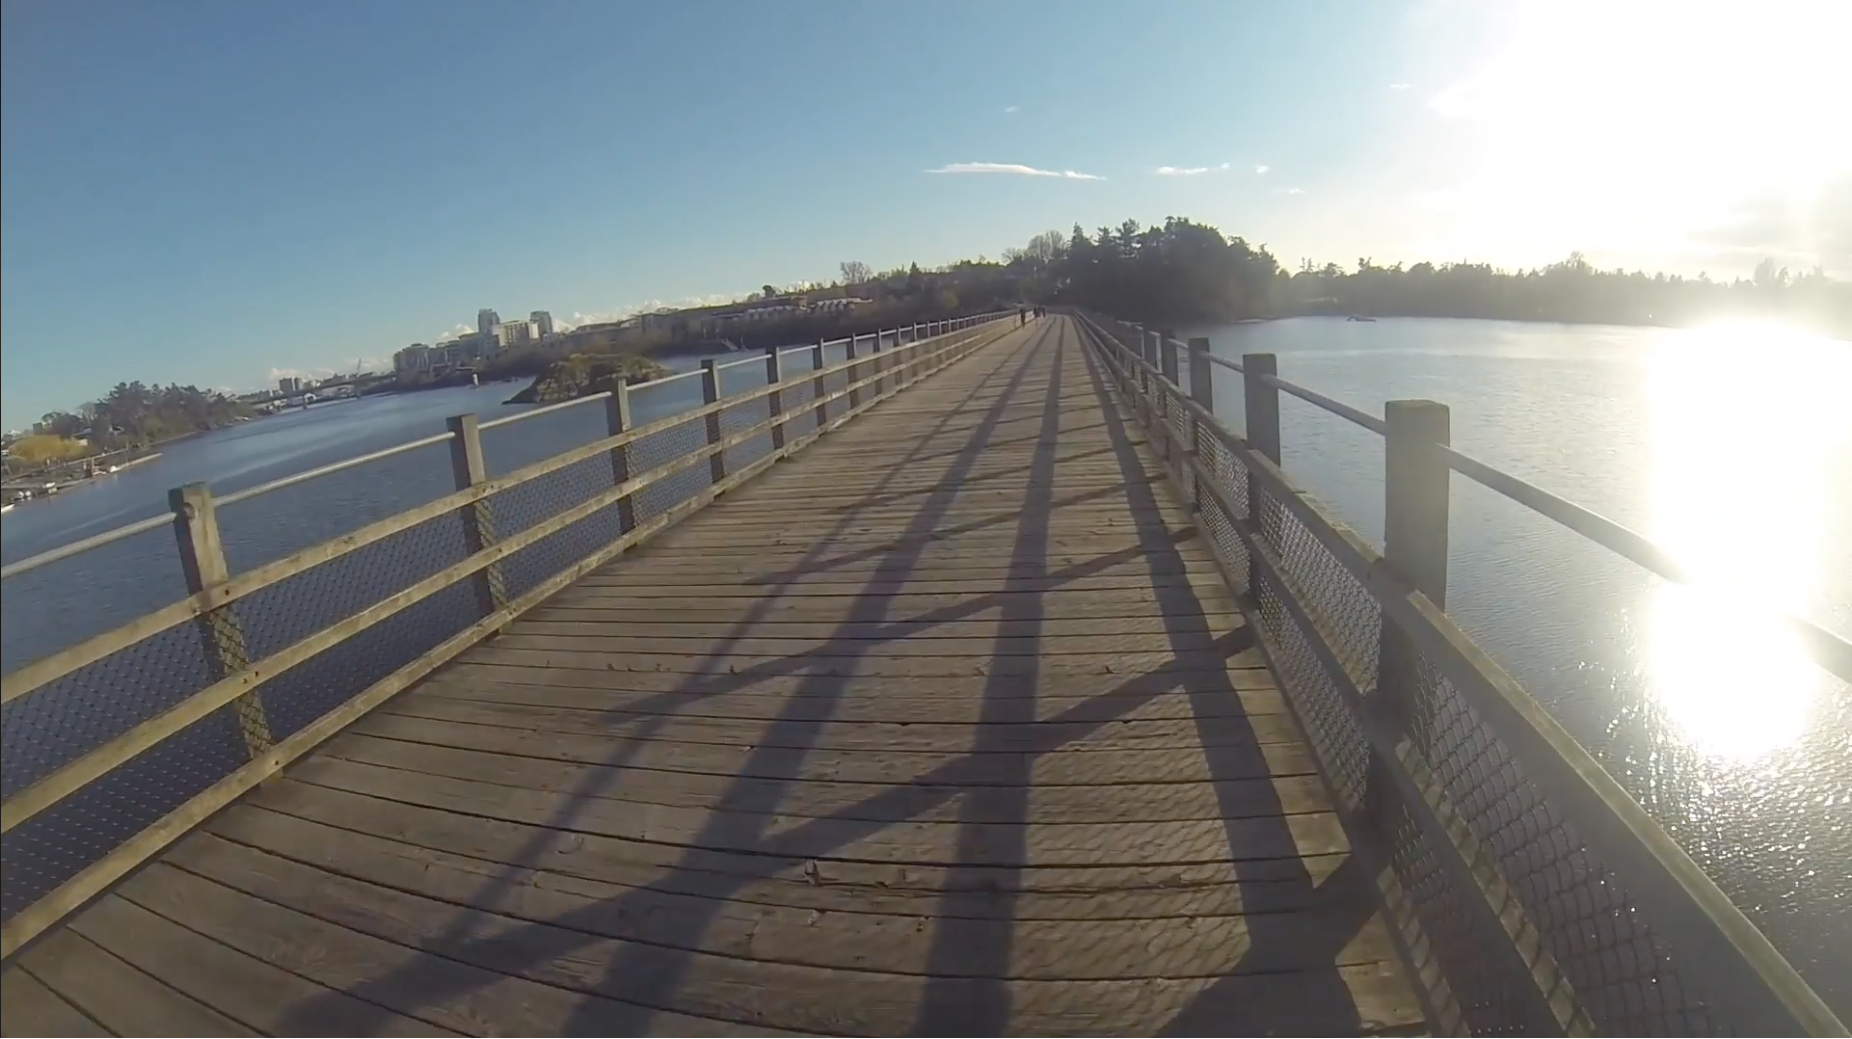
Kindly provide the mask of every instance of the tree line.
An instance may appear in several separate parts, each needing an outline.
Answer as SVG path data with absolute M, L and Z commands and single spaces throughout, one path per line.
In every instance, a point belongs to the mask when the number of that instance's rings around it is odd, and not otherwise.
M 190 385 L 147 385 L 138 381 L 118 383 L 106 396 L 73 412 L 57 411 L 44 415 L 34 432 L 68 441 L 87 440 L 90 453 L 143 446 L 222 426 L 254 414 L 250 407 L 222 394 Z
M 916 287 L 955 286 L 955 301 L 1071 303 L 1152 324 L 1201 325 L 1246 319 L 1320 314 L 1450 317 L 1591 323 L 1682 325 L 1720 317 L 1771 317 L 1794 321 L 1838 336 L 1852 336 L 1852 284 L 1830 278 L 1819 268 L 1798 274 L 1765 259 L 1751 277 L 1726 280 L 1595 268 L 1580 252 L 1546 267 L 1509 271 L 1481 263 L 1455 262 L 1380 265 L 1362 257 L 1354 270 L 1304 261 L 1295 272 L 1286 270 L 1266 248 L 1185 218 L 1173 217 L 1146 227 L 1133 219 L 1089 233 L 1077 224 L 1068 235 L 1048 230 L 993 262 L 982 257 L 922 273 L 917 266 L 875 274 L 859 263 L 843 264 L 844 282 L 860 294 L 879 299 L 886 292 L 904 297 Z M 850 280 L 851 274 L 866 275 L 866 284 Z

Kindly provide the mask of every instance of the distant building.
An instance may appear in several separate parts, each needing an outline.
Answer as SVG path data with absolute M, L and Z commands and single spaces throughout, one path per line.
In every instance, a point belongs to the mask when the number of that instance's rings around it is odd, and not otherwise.
M 303 386 L 303 379 L 299 377 L 283 377 L 278 380 L 278 390 L 284 394 L 296 394 L 302 392 Z
M 554 320 L 550 312 L 543 310 L 537 310 L 530 314 L 530 322 L 534 327 L 537 336 L 542 339 L 552 338 L 556 333 Z
M 497 346 L 505 348 L 531 342 L 538 338 L 534 323 L 530 321 L 519 321 L 499 324 L 494 329 L 494 341 Z
M 477 330 L 479 336 L 486 340 L 493 337 L 495 326 L 502 324 L 498 314 L 494 309 L 485 308 L 479 310 Z
M 415 343 L 394 353 L 394 372 L 403 375 L 430 371 L 432 364 L 432 347 L 422 343 Z

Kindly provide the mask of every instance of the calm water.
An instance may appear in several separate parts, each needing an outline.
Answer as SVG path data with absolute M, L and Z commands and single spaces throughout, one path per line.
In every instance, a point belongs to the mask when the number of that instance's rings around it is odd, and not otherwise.
M 1311 318 L 1203 330 L 1219 355 L 1273 351 L 1283 377 L 1379 415 L 1386 399 L 1427 398 L 1449 404 L 1456 448 L 1643 531 L 1676 553 L 1702 587 L 1672 586 L 1458 475 L 1453 478 L 1448 611 L 1558 716 L 1680 838 L 1845 1016 L 1852 1006 L 1852 692 L 1814 667 L 1768 610 L 1797 612 L 1844 636 L 1852 636 L 1852 344 L 1742 326 L 1699 331 L 1412 319 L 1363 323 Z M 1284 468 L 1373 543 L 1382 543 L 1383 453 L 1381 438 L 1294 398 L 1281 397 Z M 1217 411 L 1241 429 L 1240 374 L 1217 367 Z
M 1852 1014 L 1852 925 L 1852 695 L 1811 668 L 1764 610 L 1791 610 L 1852 636 L 1852 344 L 1801 339 L 1774 329 L 1699 332 L 1466 321 L 1300 319 L 1206 330 L 1219 353 L 1275 351 L 1282 376 L 1376 413 L 1385 399 L 1424 397 L 1450 404 L 1455 446 L 1661 539 L 1706 581 L 1699 591 L 1669 586 L 1513 504 L 1455 476 L 1449 608 L 1685 842 L 1844 1015 Z M 504 415 L 515 383 L 331 404 L 242 425 L 168 447 L 160 460 L 6 514 L 0 556 L 9 562 L 162 511 L 168 487 L 206 479 L 219 494 L 441 431 L 448 414 Z M 6 582 L 0 652 L 6 670 L 181 596 L 170 531 L 164 528 Z M 265 562 L 446 493 L 452 485 L 442 445 L 227 507 L 220 519 L 234 570 Z M 1292 398 L 1283 398 L 1285 466 L 1362 534 L 1381 543 L 1382 445 L 1375 436 Z M 491 472 L 501 472 L 601 436 L 602 412 L 588 405 L 484 433 Z M 695 379 L 635 393 L 640 421 L 681 410 L 700 399 Z M 1241 428 L 1239 375 L 1217 368 L 1219 411 Z M 726 393 L 762 382 L 761 365 L 730 369 Z

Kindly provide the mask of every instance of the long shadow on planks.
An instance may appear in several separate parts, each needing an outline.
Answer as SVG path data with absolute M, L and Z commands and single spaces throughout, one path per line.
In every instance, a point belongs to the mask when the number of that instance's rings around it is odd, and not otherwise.
M 1339 955 L 1376 912 L 1373 897 L 1357 875 L 1353 857 L 1316 886 L 1300 859 L 1283 863 L 1286 876 L 1269 878 L 1270 891 L 1295 890 L 1296 901 L 1336 912 L 1301 914 L 1255 914 L 1248 919 L 1249 949 L 1240 966 L 1244 973 L 1284 972 L 1307 962 L 1321 965 L 1307 972 L 1301 968 L 1295 983 L 1268 990 L 1236 985 L 1226 977 L 1198 996 L 1170 1023 L 1165 1034 L 1356 1035 L 1362 1023 L 1352 995 L 1338 970 Z M 1221 683 L 1198 686 L 1188 694 L 1208 767 L 1219 792 L 1233 788 L 1228 781 L 1249 773 L 1248 763 L 1240 759 L 1256 736 L 1246 715 L 1218 709 L 1238 696 L 1223 674 Z M 1148 485 L 1131 480 L 1126 488 L 1137 517 L 1139 542 L 1150 562 L 1180 562 L 1167 530 L 1143 508 L 1157 504 Z M 1101 398 L 1110 436 L 1124 466 L 1138 465 L 1137 450 L 1117 409 L 1111 405 L 1097 353 L 1085 353 L 1090 379 Z M 1159 592 L 1179 612 L 1195 604 L 1187 588 L 1160 585 Z M 1174 631 L 1172 650 L 1182 655 L 1206 637 L 1194 631 Z M 1274 811 L 1261 816 L 1277 823 L 1286 842 L 1284 814 L 1275 794 Z M 1230 822 L 1244 813 L 1226 804 L 1221 816 Z M 1232 851 L 1238 839 L 1231 825 L 1228 835 Z M 1238 630 L 1253 642 L 1251 627 Z M 1243 891 L 1258 902 L 1260 893 Z
M 773 674 L 794 675 L 799 682 L 666 880 L 544 919 L 509 919 L 490 936 L 466 919 L 423 947 L 429 955 L 520 974 L 548 961 L 572 959 L 624 932 L 611 921 L 650 913 L 652 896 L 688 889 L 680 880 L 699 874 L 711 895 L 712 910 L 685 916 L 674 946 L 627 939 L 578 990 L 612 998 L 585 997 L 565 1026 L 569 1034 L 640 1032 L 658 1023 L 657 1010 L 671 1011 L 690 962 L 728 891 L 826 848 L 842 848 L 962 797 L 957 851 L 927 955 L 931 974 L 913 1026 L 920 1031 L 1000 1031 L 1012 1021 L 1011 951 L 1016 891 L 1029 817 L 1027 761 L 1051 753 L 1177 689 L 1183 675 L 1163 664 L 1053 715 L 1001 786 L 994 756 L 981 747 L 844 808 L 773 833 L 766 828 L 853 677 L 813 672 L 819 662 L 850 657 L 934 623 L 999 606 L 1005 611 L 997 639 L 1039 639 L 1043 624 L 1032 605 L 1064 572 L 1040 574 L 1039 535 L 1057 502 L 1045 476 L 1058 462 L 1047 430 L 1061 393 L 1057 379 L 1044 396 L 1029 495 L 1017 520 L 1009 581 L 1037 591 L 1025 596 L 1010 587 L 898 622 L 888 617 L 887 592 L 868 589 L 854 597 L 828 648 L 726 674 L 726 645 L 709 650 L 703 666 L 661 697 L 660 715 L 633 723 L 632 738 L 568 794 L 548 829 L 512 857 L 514 864 L 459 903 L 499 913 L 507 890 L 544 868 L 554 842 L 573 831 L 587 802 L 621 777 L 634 752 L 676 707 L 696 697 L 738 690 Z M 1215 984 L 1169 1024 L 1183 1033 L 1227 1028 L 1230 1021 L 1252 1031 L 1354 1031 L 1358 1017 L 1334 967 L 1299 978 L 1291 998 L 1255 1000 L 1253 985 Z M 950 464 L 940 488 L 925 497 L 907 530 L 935 532 L 961 483 L 1017 399 L 1039 351 L 1065 348 L 1050 326 L 1007 360 L 1015 370 Z M 1352 899 L 1340 899 L 1344 913 L 1326 922 L 1329 935 L 1312 940 L 1316 922 L 1282 913 L 1274 922 L 1250 915 L 1243 975 L 1287 968 L 1301 973 L 1308 946 L 1327 964 L 1363 921 L 1351 922 Z M 1178 535 L 1157 518 L 1142 463 L 1089 361 L 1093 388 L 1131 494 L 1127 512 L 1138 517 L 1137 548 L 1154 572 L 1179 562 Z M 1239 695 L 1223 674 L 1221 683 L 1188 693 L 1213 778 L 1252 775 L 1255 735 L 1246 717 L 1225 718 Z M 1156 581 L 1173 660 L 1233 654 L 1252 646 L 1247 628 L 1217 641 L 1208 636 L 1201 605 L 1186 585 Z M 456 994 L 461 974 L 414 965 L 349 988 L 362 999 L 385 992 L 425 992 L 434 1003 Z M 1294 847 L 1275 800 L 1270 818 L 1255 821 L 1252 806 L 1223 810 L 1225 843 Z M 1035 721 L 1034 697 L 1009 697 L 1003 681 L 989 681 L 981 707 L 986 722 Z M 881 551 L 877 581 L 884 585 L 919 568 L 921 539 L 903 537 Z M 1334 874 L 1315 893 L 1302 865 L 1292 860 L 1289 882 L 1326 898 L 1347 885 Z M 734 628 L 739 638 L 769 610 L 774 585 Z M 300 1032 L 321 1018 L 312 1005 L 291 1016 Z M 969 408 L 977 389 L 935 427 L 946 429 Z M 830 536 L 820 531 L 806 558 L 820 558 Z M 755 852 L 765 863 L 757 874 L 739 863 Z M 1266 904 L 1278 887 L 1253 891 L 1252 905 Z M 859 980 L 843 983 L 843 998 L 854 1000 Z M 922 454 L 933 437 L 927 430 L 912 450 Z M 1084 966 L 1088 950 L 1076 947 L 1074 958 Z M 832 530 L 855 522 L 849 511 Z M 880 500 L 885 480 L 866 499 Z M 1009 685 L 1026 678 L 1017 666 Z

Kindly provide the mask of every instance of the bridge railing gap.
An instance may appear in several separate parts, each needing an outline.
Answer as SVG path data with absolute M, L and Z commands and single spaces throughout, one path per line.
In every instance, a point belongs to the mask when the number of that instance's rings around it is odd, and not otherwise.
M 1143 425 L 1199 517 L 1198 531 L 1215 555 L 1303 728 L 1439 1031 L 1533 1034 L 1845 1034 L 1844 1026 L 1767 939 L 1597 761 L 1446 614 L 1449 482 L 1456 471 L 1535 508 L 1664 575 L 1649 541 L 1462 454 L 1451 446 L 1447 406 L 1431 401 L 1391 401 L 1380 418 L 1279 378 L 1273 354 L 1217 357 L 1206 338 L 1189 341 L 1084 311 L 1079 316 L 1126 412 Z M 1279 394 L 1289 393 L 1385 437 L 1385 543 L 1380 553 L 1299 488 L 1282 467 Z M 1217 417 L 1213 369 L 1219 365 L 1241 373 L 1246 430 L 1237 434 Z M 1816 663 L 1846 679 L 1845 641 L 1815 629 Z
M 447 432 L 220 496 L 201 483 L 172 491 L 169 512 L 0 569 L 8 606 L 20 606 L 17 588 L 40 585 L 46 567 L 144 543 L 136 538 L 172 526 L 185 598 L 29 661 L 0 677 L 0 857 L 0 957 L 13 953 L 231 801 L 379 704 L 574 581 L 924 378 L 1015 329 L 1013 309 L 936 323 L 886 350 L 856 351 L 853 339 L 702 365 L 701 370 L 485 421 L 472 414 L 449 419 Z M 352 470 L 430 490 L 425 504 L 369 521 L 326 516 L 341 533 L 237 572 L 226 559 L 228 514 L 240 513 L 254 526 L 281 524 L 300 503 L 277 492 Z M 521 450 L 522 423 L 566 421 L 576 413 L 594 433 L 588 443 L 536 460 Z M 329 511 L 343 508 L 336 495 L 304 499 Z M 519 460 L 503 473 L 490 464 L 501 454 Z M 742 377 L 761 381 L 726 393 Z M 599 401 L 604 412 L 573 411 Z

